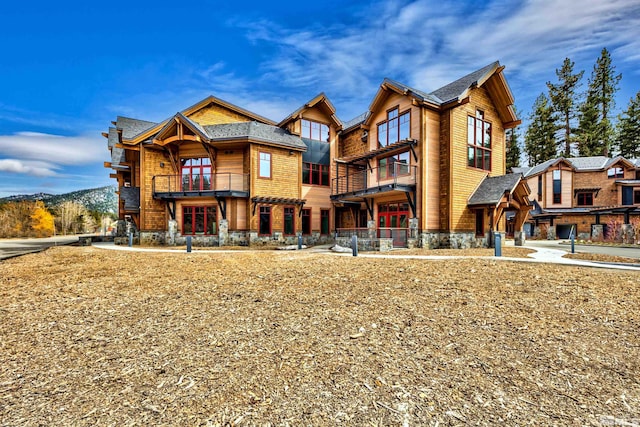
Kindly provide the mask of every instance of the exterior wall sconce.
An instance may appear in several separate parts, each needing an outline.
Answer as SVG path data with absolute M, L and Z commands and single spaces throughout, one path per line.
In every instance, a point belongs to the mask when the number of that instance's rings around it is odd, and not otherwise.
M 160 162 L 159 165 L 161 168 L 164 168 L 165 164 L 164 162 Z

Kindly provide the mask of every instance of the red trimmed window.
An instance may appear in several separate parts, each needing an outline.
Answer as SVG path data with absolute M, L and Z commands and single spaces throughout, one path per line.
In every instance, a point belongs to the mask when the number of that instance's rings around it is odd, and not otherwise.
M 321 234 L 323 235 L 327 235 L 329 234 L 330 226 L 330 211 L 327 209 L 322 209 L 320 210 L 321 222 Z
M 491 123 L 484 120 L 484 113 L 478 110 L 475 117 L 468 115 L 468 166 L 484 170 L 491 171 L 491 148 L 492 144 L 491 137 Z
M 259 235 L 271 235 L 271 206 L 260 206 L 259 215 Z
M 330 140 L 329 126 L 325 124 L 313 121 L 302 119 L 301 122 L 301 137 L 324 142 L 329 142 Z
M 216 206 L 183 206 L 183 220 L 182 235 L 189 235 L 202 234 L 207 235 L 217 235 L 217 210 Z
M 593 193 L 591 192 L 578 192 L 576 198 L 577 196 L 577 206 L 593 206 Z
M 609 168 L 607 171 L 607 175 L 609 179 L 624 178 L 624 168 L 615 167 L 613 168 Z
M 181 160 L 182 187 L 182 191 L 196 191 L 211 190 L 211 163 L 209 158 L 186 158 Z
M 303 162 L 302 167 L 302 180 L 303 184 L 329 186 L 329 166 L 305 162 Z
M 387 112 L 387 120 L 377 125 L 378 139 L 378 145 L 382 147 L 396 143 L 396 142 L 410 138 L 410 110 L 404 112 L 400 114 L 398 106 L 397 107 Z
M 400 154 L 380 159 L 378 162 L 378 179 L 381 180 L 392 178 L 396 176 L 400 176 L 409 174 L 409 170 L 410 156 L 408 151 Z
M 302 233 L 305 235 L 310 235 L 311 233 L 311 209 L 303 209 L 302 212 Z
M 295 207 L 284 207 L 284 230 L 283 228 L 284 235 L 295 235 Z
M 561 170 L 553 170 L 553 203 L 556 204 L 560 204 L 561 202 L 562 185 L 561 176 Z

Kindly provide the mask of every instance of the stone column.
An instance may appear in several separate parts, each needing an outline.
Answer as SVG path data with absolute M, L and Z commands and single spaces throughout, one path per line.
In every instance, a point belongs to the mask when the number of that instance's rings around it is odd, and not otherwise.
M 228 229 L 228 220 L 224 219 L 219 220 L 218 239 L 219 246 L 225 246 L 227 245 L 229 240 Z
M 594 240 L 600 240 L 604 237 L 603 234 L 603 225 L 601 224 L 596 224 L 592 226 L 592 232 L 591 239 Z
M 176 220 L 172 219 L 171 218 L 168 222 L 167 244 L 171 246 L 175 246 L 176 242 L 176 238 L 178 230 L 178 224 Z
M 556 238 L 556 227 L 554 226 L 549 226 L 547 230 L 547 240 L 555 240 Z
M 372 220 L 368 220 L 367 222 L 368 234 L 368 238 L 371 239 L 375 239 L 377 238 L 376 233 L 376 222 Z
M 622 242 L 625 244 L 633 244 L 634 242 L 634 233 L 633 226 L 630 224 L 622 224 L 621 231 L 622 238 Z
M 514 242 L 515 246 L 522 246 L 525 244 L 526 238 L 526 232 L 524 231 L 515 231 L 514 234 Z
M 413 239 L 417 238 L 418 222 L 418 218 L 410 218 L 409 221 L 409 238 Z

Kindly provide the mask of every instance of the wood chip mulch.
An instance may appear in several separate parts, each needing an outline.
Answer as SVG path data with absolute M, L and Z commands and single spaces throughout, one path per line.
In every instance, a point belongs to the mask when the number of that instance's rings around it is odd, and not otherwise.
M 61 247 L 0 262 L 0 425 L 242 425 L 425 425 L 429 426 L 480 425 L 525 425 L 594 426 L 633 421 L 640 415 L 640 274 L 631 272 L 479 259 L 446 260 L 376 259 L 305 252 L 169 253 L 135 253 L 110 251 L 89 247 Z

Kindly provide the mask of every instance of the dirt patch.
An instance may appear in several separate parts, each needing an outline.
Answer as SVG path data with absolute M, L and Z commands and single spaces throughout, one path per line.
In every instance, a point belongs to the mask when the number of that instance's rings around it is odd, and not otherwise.
M 3 425 L 321 425 L 576 425 L 599 425 L 608 416 L 627 421 L 640 415 L 640 292 L 640 275 L 630 272 L 478 259 L 433 261 L 393 258 L 383 259 L 276 251 L 253 253 L 137 253 L 66 247 L 0 262 L 0 419 Z
M 573 254 L 569 253 L 563 256 L 566 258 L 576 259 L 600 262 L 615 263 L 640 264 L 640 259 L 634 258 L 624 257 L 604 254 L 584 253 L 575 253 Z

